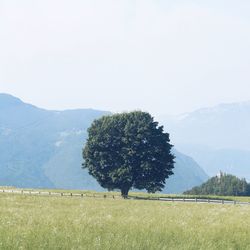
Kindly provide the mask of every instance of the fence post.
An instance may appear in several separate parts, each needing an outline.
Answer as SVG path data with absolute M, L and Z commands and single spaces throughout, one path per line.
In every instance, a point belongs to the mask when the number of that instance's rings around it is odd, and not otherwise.
M 71 192 L 70 194 L 71 198 L 73 196 Z
M 63 193 L 61 193 L 61 196 L 63 196 Z
M 106 198 L 106 195 L 104 195 L 104 198 Z
M 83 199 L 83 194 L 81 192 L 81 196 Z

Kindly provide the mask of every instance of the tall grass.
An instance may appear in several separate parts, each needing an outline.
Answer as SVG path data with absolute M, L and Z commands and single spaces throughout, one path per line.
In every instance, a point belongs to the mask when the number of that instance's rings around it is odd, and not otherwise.
M 0 249 L 98 249 L 222 249 L 250 249 L 250 206 L 211 204 L 197 204 L 175 203 L 135 200 L 82 198 L 66 197 L 51 197 L 5 194 L 0 194 Z

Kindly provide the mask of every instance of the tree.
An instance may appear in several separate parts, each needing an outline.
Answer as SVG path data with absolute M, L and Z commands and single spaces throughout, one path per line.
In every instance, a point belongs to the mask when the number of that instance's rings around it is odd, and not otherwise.
M 145 189 L 149 192 L 161 191 L 165 185 L 165 181 L 169 176 L 173 174 L 172 170 L 174 167 L 174 157 L 171 153 L 172 146 L 169 139 L 169 134 L 163 132 L 163 126 L 159 126 L 158 124 L 149 113 L 138 111 L 133 112 L 105 116 L 94 121 L 88 131 L 88 138 L 85 146 L 83 150 L 83 157 L 84 159 L 83 168 L 88 169 L 89 174 L 93 176 L 103 188 L 110 190 L 119 189 L 123 197 L 127 197 L 128 193 L 131 188 L 135 188 L 140 190 Z
M 234 196 L 249 196 L 250 194 L 250 186 L 245 179 L 240 179 L 235 176 L 228 174 L 222 173 L 218 176 L 216 176 L 211 178 L 200 186 L 192 188 L 191 190 L 184 192 L 184 194 L 197 195 L 213 195 Z

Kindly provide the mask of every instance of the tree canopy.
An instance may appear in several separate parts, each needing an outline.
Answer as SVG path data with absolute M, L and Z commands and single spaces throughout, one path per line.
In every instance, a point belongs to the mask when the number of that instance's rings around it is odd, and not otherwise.
M 133 188 L 141 190 L 145 189 L 149 192 L 161 191 L 165 184 L 166 179 L 173 174 L 172 170 L 174 167 L 174 157 L 171 153 L 172 146 L 170 143 L 169 134 L 163 131 L 163 126 L 159 126 L 158 124 L 149 113 L 138 111 L 133 112 L 105 116 L 94 121 L 88 131 L 88 138 L 85 146 L 83 150 L 83 157 L 84 159 L 83 168 L 88 169 L 89 174 L 93 176 L 103 188 L 110 190 L 119 189 L 125 198 L 128 194 L 129 190 Z
M 220 175 L 211 178 L 200 186 L 194 188 L 188 191 L 184 192 L 184 194 L 199 195 L 215 195 L 234 196 L 249 196 L 250 194 L 250 184 L 247 183 L 245 179 L 240 179 L 233 175 L 220 173 Z

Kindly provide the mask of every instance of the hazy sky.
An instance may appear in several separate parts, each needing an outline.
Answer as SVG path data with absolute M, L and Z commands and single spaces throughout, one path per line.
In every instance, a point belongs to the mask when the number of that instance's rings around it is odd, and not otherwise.
M 10 93 L 38 106 L 53 109 L 78 108 L 96 108 L 104 110 L 119 111 L 142 109 L 158 114 L 175 114 L 223 102 L 250 100 L 250 0 L 218 0 L 201 1 L 189 0 L 123 0 L 21 0 L 0 0 L 0 92 Z

